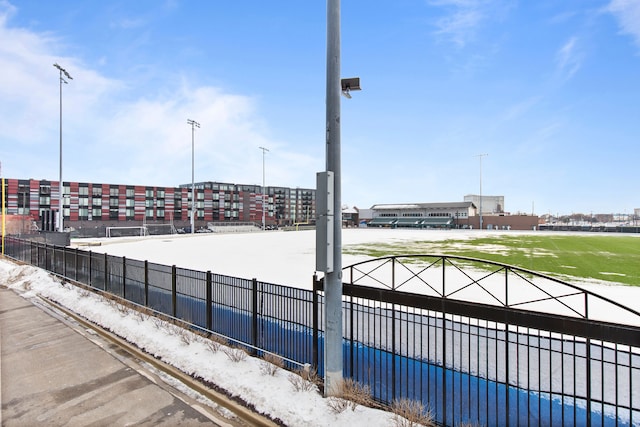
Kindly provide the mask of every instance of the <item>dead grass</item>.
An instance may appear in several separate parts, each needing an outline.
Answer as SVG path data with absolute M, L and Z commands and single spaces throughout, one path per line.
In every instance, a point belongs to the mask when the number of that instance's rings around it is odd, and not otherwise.
M 220 350 L 221 346 L 226 346 L 227 344 L 227 340 L 219 336 L 215 335 L 212 335 L 204 342 L 212 353 L 216 353 Z
M 288 380 L 292 385 L 295 391 L 305 391 L 318 390 L 321 383 L 321 380 L 317 373 L 317 369 L 309 365 L 305 365 L 305 367 L 297 370 L 294 372 L 289 374 Z
M 284 368 L 284 359 L 277 355 L 270 353 L 265 353 L 260 363 L 260 371 L 265 375 L 274 376 L 277 371 Z
M 222 350 L 232 362 L 237 363 L 243 361 L 247 358 L 248 354 L 243 348 L 237 347 L 222 347 Z
M 374 402 L 372 396 L 371 391 L 369 386 L 361 384 L 350 378 L 348 378 L 341 381 L 336 388 L 332 390 L 331 395 L 328 399 L 327 404 L 333 412 L 339 413 L 349 408 L 353 411 L 357 408 L 358 405 L 367 406 L 372 406 Z
M 394 427 L 412 427 L 423 426 L 430 427 L 435 426 L 431 412 L 420 402 L 418 401 L 406 399 L 398 399 L 393 401 L 391 408 L 392 413 L 394 414 L 392 419 Z

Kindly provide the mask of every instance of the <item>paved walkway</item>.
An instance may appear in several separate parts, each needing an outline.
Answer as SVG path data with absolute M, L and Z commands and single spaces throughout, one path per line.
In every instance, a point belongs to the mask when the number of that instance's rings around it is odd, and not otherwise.
M 167 384 L 149 369 L 123 352 L 120 348 L 49 309 L 34 304 L 11 291 L 0 287 L 0 423 L 3 427 L 45 425 L 50 426 L 122 426 L 127 425 L 150 426 L 232 426 L 240 423 L 223 417 L 214 409 L 195 400 L 196 396 L 191 397 Z

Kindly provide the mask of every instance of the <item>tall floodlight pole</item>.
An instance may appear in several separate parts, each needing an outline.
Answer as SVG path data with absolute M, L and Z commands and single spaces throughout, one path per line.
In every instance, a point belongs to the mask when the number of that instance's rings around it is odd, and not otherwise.
M 325 307 L 325 396 L 336 394 L 343 378 L 342 343 L 342 287 L 341 230 L 341 193 L 340 100 L 341 92 L 340 69 L 341 52 L 340 23 L 340 0 L 327 0 L 327 61 L 326 102 L 326 170 L 333 173 L 333 188 L 328 187 L 324 195 L 328 206 L 331 202 L 331 191 L 333 196 L 333 205 L 327 207 L 333 214 L 333 221 L 328 224 L 327 235 L 333 232 L 332 239 L 333 246 L 332 265 L 328 268 L 324 277 Z
M 482 231 L 483 227 L 483 214 L 482 205 L 483 201 L 482 196 L 482 157 L 489 155 L 485 153 L 474 156 L 479 158 L 480 172 L 480 179 L 479 183 L 480 185 L 479 206 L 479 227 Z
M 191 231 L 192 235 L 195 231 L 195 193 L 194 170 L 194 151 L 195 153 L 194 146 L 194 135 L 195 127 L 200 128 L 200 124 L 194 120 L 188 119 L 187 122 L 191 126 L 192 130 L 192 183 L 191 190 L 192 188 L 191 207 L 190 223 Z
M 5 202 L 6 204 L 5 183 L 5 179 L 3 174 L 2 176 L 2 166 L 0 161 L 0 175 L 1 179 L 0 183 L 1 187 L 1 202 L 0 206 L 1 212 L 1 237 L 1 253 L 4 257 L 5 251 L 5 243 L 6 223 Z
M 265 207 L 265 152 L 269 152 L 268 148 L 263 147 L 259 147 L 260 150 L 262 150 L 262 206 L 262 228 L 264 231 L 266 226 Z
M 63 219 L 63 192 L 62 169 L 62 84 L 68 84 L 64 77 L 70 80 L 73 79 L 66 70 L 56 63 L 52 65 L 59 70 L 59 74 L 60 94 L 59 98 L 60 104 L 59 145 L 59 201 L 58 224 L 58 232 L 64 232 Z

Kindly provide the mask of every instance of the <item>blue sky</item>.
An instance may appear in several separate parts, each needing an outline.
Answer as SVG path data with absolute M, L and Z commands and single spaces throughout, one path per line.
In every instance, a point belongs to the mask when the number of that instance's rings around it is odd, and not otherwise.
M 639 152 L 640 134 L 640 0 L 404 0 L 386 1 L 342 0 L 342 77 L 360 76 L 363 90 L 342 101 L 342 204 L 367 208 L 377 203 L 462 201 L 465 194 L 478 194 L 482 156 L 482 193 L 505 196 L 506 211 L 531 213 L 629 213 L 640 206 Z M 318 0 L 247 1 L 71 0 L 0 0 L 0 159 L 5 177 L 58 180 L 59 90 L 57 62 L 74 77 L 63 89 L 63 180 L 170 186 L 191 182 L 191 118 L 201 124 L 195 135 L 195 180 L 262 184 L 262 147 L 266 147 L 266 185 L 315 188 L 315 173 L 325 169 L 326 2 Z

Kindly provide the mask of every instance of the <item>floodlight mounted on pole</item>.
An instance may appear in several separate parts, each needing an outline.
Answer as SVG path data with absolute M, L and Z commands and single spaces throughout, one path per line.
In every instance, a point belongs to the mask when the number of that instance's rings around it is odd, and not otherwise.
M 64 232 L 63 219 L 63 192 L 62 169 L 62 84 L 68 84 L 68 81 L 64 77 L 70 80 L 73 79 L 66 70 L 56 63 L 52 65 L 59 70 L 60 92 L 59 101 L 60 99 L 60 118 L 59 133 L 60 131 L 59 140 L 59 201 L 58 224 L 58 232 Z
M 191 211 L 190 220 L 191 234 L 195 233 L 195 194 L 194 171 L 194 135 L 195 127 L 200 128 L 200 124 L 194 120 L 188 119 L 187 122 L 192 128 L 192 184 L 191 188 L 192 192 L 191 203 Z
M 265 152 L 269 152 L 268 148 L 263 147 L 259 147 L 260 151 L 261 149 L 263 154 L 262 159 L 262 230 L 266 230 L 265 204 L 265 189 L 266 191 L 265 184 Z
M 474 157 L 479 157 L 480 171 L 480 185 L 479 206 L 479 227 L 481 231 L 483 228 L 483 219 L 482 202 L 483 204 L 482 195 L 482 157 L 489 155 L 485 153 L 483 154 L 479 154 Z

